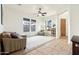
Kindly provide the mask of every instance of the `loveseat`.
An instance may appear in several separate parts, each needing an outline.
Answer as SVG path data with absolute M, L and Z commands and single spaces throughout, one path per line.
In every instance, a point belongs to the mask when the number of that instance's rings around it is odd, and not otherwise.
M 22 50 L 26 48 L 26 35 L 18 35 L 16 33 L 8 32 L 9 33 L 5 32 L 5 35 L 3 35 L 3 33 L 1 33 L 1 35 L 0 34 L 1 52 L 2 54 L 8 54 L 19 50 Z M 13 34 L 15 37 L 12 36 Z M 9 36 L 7 34 L 9 34 Z M 3 37 L 4 36 L 4 37 Z

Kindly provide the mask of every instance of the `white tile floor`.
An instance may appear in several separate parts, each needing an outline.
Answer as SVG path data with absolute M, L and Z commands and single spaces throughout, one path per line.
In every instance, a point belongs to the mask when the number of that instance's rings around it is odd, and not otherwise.
M 36 47 L 42 44 L 51 40 L 55 39 L 55 37 L 49 36 L 35 36 L 31 37 L 27 37 L 27 45 L 26 45 L 28 49 L 31 49 Z

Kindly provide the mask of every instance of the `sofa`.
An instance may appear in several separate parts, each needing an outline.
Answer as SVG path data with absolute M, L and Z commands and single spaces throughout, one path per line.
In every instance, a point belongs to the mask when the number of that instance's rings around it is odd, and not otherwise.
M 39 35 L 44 36 L 45 34 L 44 30 L 42 30 L 38 32 L 37 35 Z
M 42 30 L 38 32 L 38 35 L 44 36 L 48 36 L 51 35 L 51 31 Z
M 26 48 L 26 35 L 17 35 L 17 34 L 14 37 L 12 36 L 13 33 L 12 32 L 8 32 L 8 34 L 10 34 L 10 35 L 2 35 L 3 33 L 1 33 L 1 35 L 0 35 L 1 52 L 2 54 L 9 54 L 13 52 L 18 51 L 18 50 L 22 50 Z M 7 32 L 6 32 L 7 33 Z M 3 37 L 4 36 L 4 37 Z

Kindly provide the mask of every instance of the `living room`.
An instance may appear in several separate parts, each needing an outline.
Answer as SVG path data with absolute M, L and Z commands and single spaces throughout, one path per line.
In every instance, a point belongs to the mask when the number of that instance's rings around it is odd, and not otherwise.
M 55 17 L 49 16 L 50 15 L 42 16 L 38 16 L 38 14 L 39 8 L 43 8 L 43 6 L 41 5 L 37 5 L 39 6 L 33 5 L 34 6 L 30 5 L 22 5 L 16 4 L 18 5 L 11 5 L 6 4 L 2 5 L 2 7 L 3 11 L 2 9 L 3 16 L 2 16 L 4 20 L 0 21 L 4 23 L 0 24 L 2 25 L 2 31 L 0 32 L 15 32 L 19 34 L 20 35 L 26 35 L 27 36 L 26 40 L 27 38 L 27 48 L 30 49 L 31 49 L 47 42 L 51 40 L 51 39 L 53 35 L 53 40 L 55 38 L 56 34 L 56 28 L 55 30 L 56 24 Z M 33 9 L 30 9 L 35 7 L 36 8 L 36 12 L 35 10 L 31 11 Z M 53 31 L 54 31 L 54 33 L 50 33 Z M 24 11 L 27 10 L 27 12 Z M 53 27 L 54 30 L 52 30 Z M 28 7 L 28 11 L 27 9 Z M 51 19 L 53 18 L 53 20 Z M 27 26 L 27 30 L 26 28 Z M 39 39 L 40 38 L 42 39 Z
M 19 34 L 20 35 L 26 35 L 26 49 L 32 51 L 30 50 L 34 50 L 40 46 L 45 44 L 52 40 L 60 39 L 60 18 L 66 18 L 68 21 L 67 20 L 68 24 L 66 25 L 68 29 L 67 30 L 66 32 L 67 36 L 67 41 L 68 47 L 71 43 L 71 39 L 73 35 L 78 35 L 78 19 L 77 21 L 78 17 L 78 11 L 77 13 L 78 9 L 78 5 L 69 5 L 61 4 L 63 5 L 54 4 L 50 5 L 52 4 L 47 5 L 45 4 L 37 4 L 39 5 L 33 4 L 26 4 L 28 5 L 22 4 L 2 4 L 1 6 L 2 8 L 0 9 L 1 11 L 1 19 L 0 32 L 15 32 Z M 76 15 L 74 18 L 74 14 Z M 74 20 L 75 18 L 76 20 L 76 21 Z M 75 22 L 76 24 L 73 23 Z M 57 7 L 59 8 L 56 8 Z M 71 53 L 71 50 L 70 51 Z

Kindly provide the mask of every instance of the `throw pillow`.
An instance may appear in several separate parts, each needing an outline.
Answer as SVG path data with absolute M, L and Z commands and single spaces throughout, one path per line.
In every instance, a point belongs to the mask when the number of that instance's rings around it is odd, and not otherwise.
M 1 37 L 4 38 L 11 38 L 11 33 L 7 32 L 3 32 L 2 34 L 1 32 Z
M 11 35 L 12 38 L 18 38 L 19 34 L 15 33 L 17 32 L 12 32 Z

